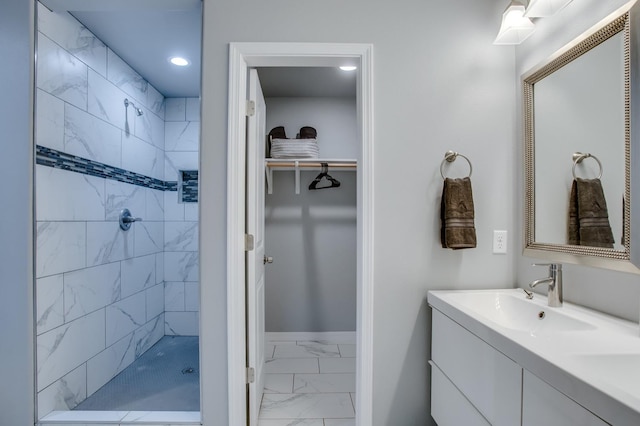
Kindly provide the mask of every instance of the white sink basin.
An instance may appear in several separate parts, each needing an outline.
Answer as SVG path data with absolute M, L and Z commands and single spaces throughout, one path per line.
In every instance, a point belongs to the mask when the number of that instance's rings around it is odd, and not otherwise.
M 532 335 L 539 335 L 553 333 L 560 333 L 591 330 L 595 329 L 595 326 L 581 320 L 563 314 L 561 308 L 551 308 L 527 299 L 524 292 L 519 293 L 496 291 L 488 292 L 461 292 L 456 295 L 456 302 L 465 308 L 488 320 L 508 329 L 526 332 Z

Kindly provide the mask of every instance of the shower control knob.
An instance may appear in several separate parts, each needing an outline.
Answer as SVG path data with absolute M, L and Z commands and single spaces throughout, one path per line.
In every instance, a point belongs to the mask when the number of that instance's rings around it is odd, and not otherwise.
M 142 218 L 137 217 L 133 217 L 128 209 L 124 208 L 126 209 L 121 210 L 119 218 L 119 222 L 120 228 L 124 231 L 126 231 L 130 229 L 132 223 L 136 222 L 137 221 L 142 221 Z
M 263 263 L 266 264 L 268 263 L 271 264 L 273 263 L 273 257 L 267 256 L 265 255 L 263 259 Z

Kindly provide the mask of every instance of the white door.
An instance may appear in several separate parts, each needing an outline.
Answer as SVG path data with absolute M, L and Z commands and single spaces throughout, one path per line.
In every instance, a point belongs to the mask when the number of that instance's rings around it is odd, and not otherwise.
M 247 293 L 247 365 L 254 373 L 254 381 L 248 385 L 249 401 L 249 426 L 256 426 L 263 393 L 264 380 L 265 346 L 264 338 L 265 332 L 264 248 L 265 162 L 266 118 L 266 105 L 256 70 L 252 68 L 249 72 L 249 101 L 254 103 L 256 112 L 248 117 L 247 142 L 247 168 L 246 233 L 254 236 L 254 249 L 247 252 Z

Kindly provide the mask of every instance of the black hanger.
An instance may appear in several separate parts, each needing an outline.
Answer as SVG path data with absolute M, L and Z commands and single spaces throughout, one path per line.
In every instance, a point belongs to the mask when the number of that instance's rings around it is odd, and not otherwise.
M 328 163 L 321 163 L 322 167 L 321 173 L 313 180 L 309 186 L 309 190 L 314 190 L 321 189 L 338 187 L 341 185 L 339 181 L 328 174 Z M 321 182 L 323 178 L 325 178 L 330 181 L 330 185 L 328 186 L 316 187 Z

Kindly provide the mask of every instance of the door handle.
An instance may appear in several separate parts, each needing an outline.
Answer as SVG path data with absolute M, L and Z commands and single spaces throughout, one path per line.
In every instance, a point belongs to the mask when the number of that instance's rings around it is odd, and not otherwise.
M 272 264 L 273 262 L 273 257 L 267 256 L 265 255 L 263 259 L 263 264 L 268 264 L 266 263 Z

